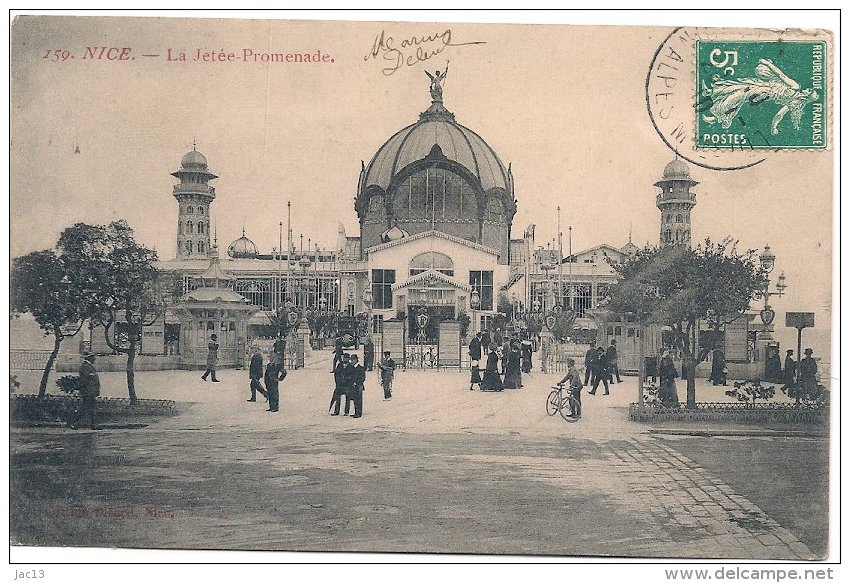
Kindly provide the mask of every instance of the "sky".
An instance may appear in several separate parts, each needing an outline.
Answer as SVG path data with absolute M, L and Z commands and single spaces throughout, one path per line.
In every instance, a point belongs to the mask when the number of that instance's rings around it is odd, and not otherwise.
M 196 143 L 218 177 L 212 217 L 222 248 L 240 235 L 242 228 L 264 253 L 278 244 L 278 222 L 286 222 L 287 201 L 292 201 L 293 234 L 332 247 L 340 221 L 351 236 L 358 230 L 353 204 L 360 168 L 394 132 L 413 122 L 430 104 L 426 71 L 450 67 L 444 86 L 444 103 L 460 123 L 479 133 L 512 169 L 518 205 L 513 232 L 517 237 L 528 224 L 537 224 L 538 245 L 556 236 L 556 207 L 560 205 L 562 231 L 572 225 L 574 251 L 602 243 L 623 246 L 631 232 L 635 244 L 657 243 L 659 226 L 654 184 L 673 155 L 650 126 L 645 103 L 645 78 L 653 54 L 672 28 L 294 21 L 40 16 L 18 18 L 11 30 L 11 257 L 54 245 L 62 229 L 78 221 L 94 223 L 126 218 L 140 239 L 167 260 L 175 255 L 177 204 L 171 193 L 180 159 Z M 770 303 L 778 310 L 777 329 L 783 327 L 785 310 L 814 311 L 820 328 L 828 322 L 831 290 L 832 152 L 787 152 L 772 154 L 756 168 L 723 173 L 692 167 L 698 203 L 692 214 L 693 239 L 735 237 L 743 248 L 762 248 L 769 242 L 788 281 L 787 295 Z M 382 31 L 399 47 L 402 39 L 444 34 L 451 29 L 451 46 L 427 60 L 384 75 L 385 62 L 368 56 Z M 244 48 L 254 52 L 327 54 L 333 63 L 266 63 L 241 60 Z M 84 59 L 86 47 L 129 47 L 133 60 Z M 234 53 L 234 62 L 192 62 L 197 50 Z M 189 62 L 165 61 L 169 48 L 174 57 L 185 51 Z M 433 50 L 440 41 L 421 43 Z

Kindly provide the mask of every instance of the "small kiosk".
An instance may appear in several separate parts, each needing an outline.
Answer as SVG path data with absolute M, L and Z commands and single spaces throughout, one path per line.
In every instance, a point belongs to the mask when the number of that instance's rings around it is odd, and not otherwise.
M 212 334 L 217 334 L 219 344 L 218 359 L 218 367 L 232 367 L 243 366 L 246 354 L 247 320 L 261 308 L 250 304 L 246 298 L 232 290 L 234 279 L 222 270 L 219 260 L 218 247 L 214 244 L 211 249 L 209 268 L 195 280 L 199 286 L 185 295 L 172 309 L 175 315 L 179 318 L 181 326 L 181 367 L 191 369 L 201 369 L 206 367 L 209 341 Z

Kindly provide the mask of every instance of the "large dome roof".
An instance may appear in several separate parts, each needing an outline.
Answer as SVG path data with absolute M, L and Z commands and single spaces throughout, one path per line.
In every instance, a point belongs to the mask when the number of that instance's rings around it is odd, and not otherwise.
M 388 139 L 376 153 L 366 169 L 362 190 L 374 185 L 386 190 L 397 173 L 411 163 L 425 158 L 436 145 L 447 158 L 460 164 L 478 178 L 484 191 L 499 187 L 511 194 L 509 173 L 493 150 L 478 134 L 455 121 L 454 116 L 439 103 L 433 103 L 427 111 L 421 114 L 419 121 L 404 128 Z

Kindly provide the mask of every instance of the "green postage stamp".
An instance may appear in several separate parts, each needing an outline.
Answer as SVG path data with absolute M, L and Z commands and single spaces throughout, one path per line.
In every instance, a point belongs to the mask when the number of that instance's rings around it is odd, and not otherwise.
M 696 43 L 696 148 L 745 149 L 825 149 L 827 145 L 827 43 L 819 40 L 805 41 L 789 40 L 775 41 L 701 40 Z

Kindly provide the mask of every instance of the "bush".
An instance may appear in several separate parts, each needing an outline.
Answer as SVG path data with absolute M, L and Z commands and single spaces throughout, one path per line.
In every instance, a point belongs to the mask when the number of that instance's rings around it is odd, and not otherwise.
M 658 395 L 659 391 L 659 387 L 655 384 L 648 382 L 646 382 L 643 387 L 643 398 L 645 406 L 656 407 L 660 407 L 662 404 Z
M 20 382 L 18 379 L 17 375 L 10 373 L 10 393 L 16 393 L 20 386 Z
M 65 393 L 72 393 L 79 390 L 79 377 L 75 375 L 66 375 L 57 379 L 56 383 L 60 390 Z
M 743 381 L 734 383 L 734 389 L 725 391 L 726 396 L 735 397 L 738 401 L 746 403 L 754 404 L 757 399 L 765 401 L 774 397 L 776 392 L 774 386 L 762 386 L 759 380 L 753 381 Z

